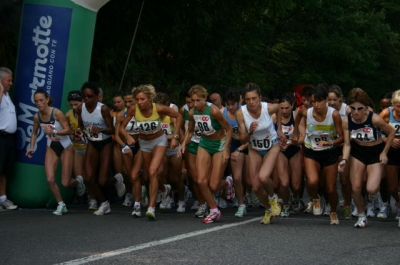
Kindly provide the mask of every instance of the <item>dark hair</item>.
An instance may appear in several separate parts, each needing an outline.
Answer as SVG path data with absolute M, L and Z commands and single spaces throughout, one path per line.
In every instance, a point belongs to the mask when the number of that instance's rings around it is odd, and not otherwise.
M 98 96 L 100 92 L 99 88 L 95 83 L 91 82 L 86 82 L 82 85 L 81 90 L 82 94 L 84 90 L 85 89 L 89 89 L 93 91 L 96 96 Z
M 279 102 L 280 103 L 284 102 L 288 102 L 290 105 L 294 106 L 294 98 L 292 93 L 288 92 L 286 93 L 285 93 L 280 97 Z
M 314 88 L 313 92 L 314 98 L 315 101 L 319 101 L 326 100 L 328 96 L 328 85 L 326 84 L 319 84 Z
M 132 93 L 132 89 L 131 88 L 127 88 L 123 91 L 122 95 L 123 93 L 123 97 L 128 96 L 133 96 Z
M 269 91 L 268 96 L 269 100 L 273 102 L 276 100 L 280 100 L 281 96 L 282 98 L 282 93 L 280 89 L 278 88 L 273 88 Z
M 305 85 L 300 92 L 300 95 L 303 97 L 311 97 L 312 93 L 313 95 L 314 86 L 312 85 Z
M 240 93 L 238 89 L 232 87 L 228 87 L 226 92 L 225 94 L 224 101 L 226 102 L 230 101 L 238 103 L 240 100 Z
M 249 92 L 255 91 L 260 97 L 261 95 L 261 90 L 259 86 L 257 84 L 253 83 L 248 83 L 247 85 L 246 83 L 243 93 L 243 98 L 245 98 L 245 94 Z
M 37 89 L 34 94 L 34 96 L 37 94 L 43 94 L 47 100 L 48 98 L 49 100 L 48 105 L 51 106 L 51 105 L 54 101 L 52 97 L 50 97 L 50 96 L 45 90 L 41 89 Z
M 388 92 L 384 93 L 380 96 L 379 100 L 380 98 L 380 100 L 385 99 L 392 99 L 393 91 Z
M 355 103 L 353 102 L 358 102 L 366 106 L 372 107 L 372 108 L 374 107 L 372 102 L 367 93 L 360 88 L 353 88 L 349 93 L 348 97 L 348 101 L 349 105 Z
M 75 91 L 70 91 L 68 94 L 67 100 L 69 101 L 73 100 L 78 101 L 82 101 L 83 99 L 81 91 L 77 90 L 73 90 Z
M 123 98 L 123 93 L 120 91 L 116 91 L 118 92 L 115 92 L 112 98 L 119 97 Z
M 343 94 L 341 89 L 338 85 L 334 84 L 330 86 L 328 92 L 329 93 L 333 93 L 339 98 L 343 98 Z
M 155 98 L 153 100 L 154 103 L 158 103 L 163 105 L 168 106 L 170 105 L 170 101 L 169 97 L 166 93 L 158 92 L 157 91 Z

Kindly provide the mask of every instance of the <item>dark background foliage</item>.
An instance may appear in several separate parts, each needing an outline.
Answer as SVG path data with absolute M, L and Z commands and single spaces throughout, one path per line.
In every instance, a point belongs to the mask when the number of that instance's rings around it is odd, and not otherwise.
M 96 81 L 105 91 L 107 101 L 121 87 L 127 89 L 142 83 L 152 83 L 159 89 L 169 94 L 174 102 L 181 103 L 180 92 L 194 84 L 202 84 L 210 91 L 223 93 L 228 86 L 241 88 L 248 82 L 258 83 L 266 93 L 273 87 L 288 91 L 298 84 L 316 84 L 321 82 L 340 85 L 346 94 L 352 87 L 362 87 L 376 101 L 383 92 L 399 89 L 400 69 L 400 43 L 398 18 L 400 14 L 400 5 L 399 1 L 367 0 L 280 0 L 255 0 L 251 1 L 231 0 L 146 0 L 124 80 L 121 85 L 122 75 L 143 0 L 112 0 L 99 11 L 95 34 L 90 75 L 90 80 Z M 20 15 L 22 0 L 2 0 L 0 6 L 0 46 L 1 64 L 15 69 Z

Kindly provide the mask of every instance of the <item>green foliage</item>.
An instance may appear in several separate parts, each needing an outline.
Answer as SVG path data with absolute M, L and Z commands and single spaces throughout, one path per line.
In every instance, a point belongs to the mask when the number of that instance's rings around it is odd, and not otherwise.
M 181 103 L 181 91 L 195 84 L 202 84 L 211 92 L 223 93 L 226 87 L 242 87 L 250 81 L 260 85 L 266 94 L 270 88 L 275 87 L 288 91 L 297 84 L 308 83 L 315 84 L 323 82 L 339 84 L 346 94 L 352 87 L 360 87 L 366 90 L 374 99 L 384 92 L 398 89 L 400 64 L 400 25 L 397 20 L 400 14 L 400 3 L 395 0 L 338 0 L 334 1 L 320 0 L 255 0 L 251 1 L 235 0 L 146 0 L 123 83 L 122 90 L 144 83 L 151 83 L 169 94 L 173 102 Z M 112 0 L 98 12 L 92 60 L 90 79 L 97 82 L 104 89 L 106 101 L 120 86 L 121 80 L 140 9 L 143 0 Z M 1 37 L 8 33 L 11 38 L 3 38 L 0 44 L 0 53 L 4 64 L 12 67 L 16 57 L 18 23 L 13 23 L 6 17 L 19 15 L 20 1 L 8 0 L 7 13 L 1 9 Z

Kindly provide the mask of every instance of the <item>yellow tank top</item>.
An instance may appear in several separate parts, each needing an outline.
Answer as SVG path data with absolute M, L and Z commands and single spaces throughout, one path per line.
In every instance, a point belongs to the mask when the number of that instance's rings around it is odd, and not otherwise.
M 141 113 L 139 108 L 137 104 L 136 103 L 135 115 L 135 119 L 137 123 L 137 127 L 138 127 L 140 133 L 149 135 L 150 134 L 154 134 L 161 130 L 161 123 L 159 114 L 157 112 L 156 104 L 152 103 L 153 108 L 152 115 L 149 117 L 144 117 Z
M 78 121 L 75 117 L 73 111 L 73 109 L 69 110 L 69 122 L 71 129 L 75 131 L 78 127 Z M 87 143 L 86 138 L 81 137 L 83 138 L 79 141 L 78 142 L 74 141 L 73 142 L 74 148 L 77 150 L 83 150 L 87 148 Z
M 166 135 L 170 135 L 174 133 L 175 131 L 174 125 L 171 121 L 171 120 L 170 116 L 165 116 L 164 119 L 161 120 L 161 127 L 164 132 Z

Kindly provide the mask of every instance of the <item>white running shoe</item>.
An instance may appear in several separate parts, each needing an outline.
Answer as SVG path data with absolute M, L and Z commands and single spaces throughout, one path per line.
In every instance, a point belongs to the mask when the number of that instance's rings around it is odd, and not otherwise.
M 331 208 L 329 204 L 326 204 L 324 208 L 324 210 L 323 215 L 326 216 L 330 216 L 331 210 Z
M 13 210 L 18 208 L 18 206 L 17 205 L 13 205 L 15 204 L 11 201 L 7 199 L 5 201 L 1 202 L 0 203 L 0 207 L 1 207 L 8 210 Z
M 193 206 L 192 204 L 191 210 L 198 210 L 199 206 L 199 202 L 197 201 L 198 200 L 194 201 Z
M 179 201 L 178 204 L 177 212 L 180 213 L 184 213 L 186 210 L 186 203 L 183 201 Z
M 165 190 L 162 194 L 161 202 L 159 207 L 161 208 L 159 209 L 168 209 L 168 207 L 170 203 L 171 199 L 170 195 L 169 195 L 171 190 L 171 186 L 169 184 L 165 184 Z
M 313 214 L 317 216 L 321 215 L 323 212 L 322 206 L 321 199 L 314 199 L 313 202 Z
M 377 215 L 378 218 L 382 218 L 386 219 L 388 216 L 388 204 L 387 202 L 383 202 L 381 206 L 378 214 Z
M 367 218 L 365 215 L 366 214 L 361 214 L 363 215 L 360 215 L 357 222 L 354 226 L 357 228 L 364 228 L 366 227 L 368 223 Z
M 110 206 L 108 201 L 106 201 L 102 203 L 101 204 L 98 210 L 94 212 L 94 215 L 103 215 L 107 214 L 111 212 Z
M 78 175 L 76 178 L 76 179 L 78 182 L 77 187 L 76 185 L 77 191 L 77 195 L 79 196 L 83 196 L 85 192 L 86 189 L 83 178 L 82 176 Z
M 123 197 L 126 191 L 126 189 L 125 185 L 123 181 L 123 176 L 119 173 L 117 173 L 114 177 L 116 180 L 115 187 L 117 191 L 117 193 L 119 198 Z
M 230 175 L 226 177 L 226 181 L 228 184 L 227 188 L 226 189 L 226 198 L 228 201 L 232 200 L 235 196 L 235 191 L 233 185 L 233 180 L 232 175 L 231 177 Z
M 141 193 L 141 206 L 143 207 L 147 207 L 149 202 L 149 199 L 148 199 L 146 186 L 142 186 Z
M 61 216 L 63 213 L 67 213 L 67 209 L 65 203 L 61 203 L 63 204 L 58 204 L 57 209 L 52 213 L 55 215 Z
M 89 201 L 89 205 L 88 209 L 91 210 L 92 210 L 96 211 L 98 208 L 97 200 L 93 199 L 90 199 Z
M 283 205 L 283 207 L 281 213 L 281 217 L 289 217 L 289 205 Z
M 313 213 L 313 208 L 314 204 L 311 200 L 310 202 L 308 202 L 306 209 L 305 208 L 304 213 Z
M 147 210 L 146 215 L 147 216 L 149 220 L 154 220 L 155 218 L 155 209 L 153 207 L 149 207 Z
M 142 217 L 141 216 L 141 206 L 139 205 L 136 206 L 135 205 L 132 213 L 132 216 L 136 218 Z
M 367 207 L 366 212 L 366 216 L 369 217 L 375 217 L 375 215 L 373 205 L 372 203 L 368 203 L 366 209 Z
M 228 207 L 226 200 L 221 197 L 218 199 L 218 207 L 222 209 L 224 209 Z
M 133 199 L 133 195 L 130 193 L 126 193 L 125 195 L 125 199 L 122 205 L 126 207 L 131 207 L 132 205 Z

